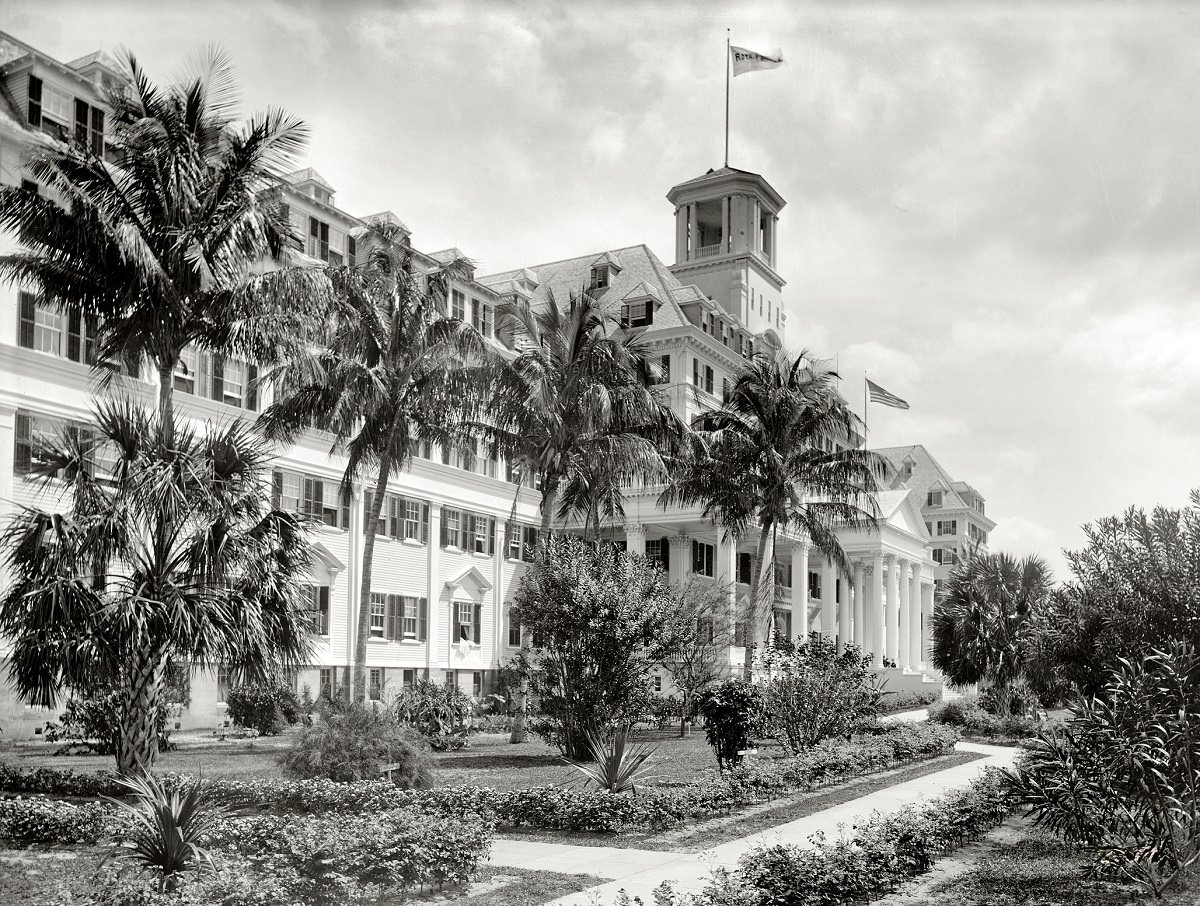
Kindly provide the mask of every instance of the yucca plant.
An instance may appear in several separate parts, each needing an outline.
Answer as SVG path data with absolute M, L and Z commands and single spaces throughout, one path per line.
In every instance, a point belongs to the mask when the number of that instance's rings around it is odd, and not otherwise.
M 594 763 L 581 762 L 564 759 L 600 788 L 611 793 L 633 792 L 635 781 L 644 776 L 646 769 L 645 764 L 656 751 L 645 744 L 631 744 L 630 739 L 630 726 L 622 725 L 609 735 L 591 727 L 586 732 L 587 741 Z
M 208 866 L 216 870 L 210 852 L 199 844 L 201 840 L 228 811 L 209 802 L 198 783 L 169 792 L 160 780 L 148 774 L 120 778 L 118 782 L 129 791 L 132 801 L 110 798 L 125 820 L 128 848 L 122 848 L 114 857 L 132 863 L 138 870 L 155 874 L 162 890 L 170 890 L 177 886 L 180 874 Z

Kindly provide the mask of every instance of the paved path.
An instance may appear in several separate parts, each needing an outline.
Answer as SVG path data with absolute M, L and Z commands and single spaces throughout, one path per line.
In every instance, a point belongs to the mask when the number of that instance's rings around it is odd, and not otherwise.
M 981 753 L 987 757 L 894 785 L 788 823 L 696 853 L 677 853 L 604 847 L 590 847 L 497 838 L 493 845 L 491 861 L 494 865 L 594 875 L 609 880 L 588 890 L 553 901 L 555 906 L 609 906 L 621 888 L 651 904 L 653 889 L 666 880 L 673 882 L 678 890 L 696 892 L 704 887 L 714 866 L 733 866 L 741 855 L 758 845 L 780 843 L 808 846 L 810 836 L 820 830 L 835 838 L 839 825 L 876 811 L 887 813 L 910 807 L 969 783 L 988 766 L 1007 767 L 1013 763 L 1017 749 L 959 742 L 956 750 Z

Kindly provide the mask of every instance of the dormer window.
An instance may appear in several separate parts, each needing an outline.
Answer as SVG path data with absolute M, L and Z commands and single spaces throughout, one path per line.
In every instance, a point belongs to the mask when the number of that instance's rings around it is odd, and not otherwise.
M 931 507 L 943 507 L 943 491 L 939 490 L 932 490 L 927 493 L 927 501 L 926 506 Z
M 603 289 L 608 287 L 610 278 L 608 265 L 600 265 L 591 268 L 590 277 L 590 287 L 593 289 Z
M 655 305 L 651 300 L 622 304 L 621 321 L 621 327 L 632 328 L 643 327 L 652 325 Z

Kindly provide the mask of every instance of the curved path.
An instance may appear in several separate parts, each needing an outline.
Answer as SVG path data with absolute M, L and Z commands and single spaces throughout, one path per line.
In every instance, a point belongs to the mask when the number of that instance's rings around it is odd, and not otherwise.
M 809 847 L 809 837 L 820 830 L 833 839 L 838 835 L 840 826 L 873 812 L 888 813 L 919 805 L 948 791 L 970 784 L 987 766 L 1011 767 L 1018 749 L 959 742 L 957 751 L 981 753 L 983 758 L 897 784 L 761 832 L 694 853 L 678 853 L 500 839 L 494 841 L 491 858 L 493 865 L 594 875 L 608 880 L 584 891 L 552 901 L 555 906 L 609 906 L 621 889 L 652 904 L 652 891 L 664 881 L 671 881 L 679 891 L 697 892 L 705 886 L 714 866 L 734 867 L 739 857 L 758 845 L 783 843 Z M 921 719 L 914 714 L 907 719 Z

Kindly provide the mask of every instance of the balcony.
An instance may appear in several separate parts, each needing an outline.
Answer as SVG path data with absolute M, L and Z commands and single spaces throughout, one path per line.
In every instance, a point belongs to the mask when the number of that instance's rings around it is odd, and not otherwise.
M 719 256 L 724 252 L 723 243 L 719 243 L 698 247 L 693 250 L 692 259 L 695 260 Z

